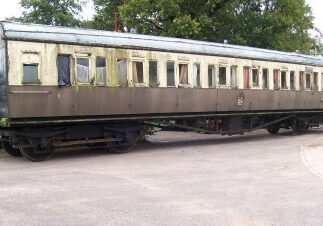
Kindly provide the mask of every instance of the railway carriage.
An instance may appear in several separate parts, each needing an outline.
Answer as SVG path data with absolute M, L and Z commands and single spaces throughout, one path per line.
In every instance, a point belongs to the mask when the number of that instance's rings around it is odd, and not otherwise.
M 323 120 L 323 60 L 319 57 L 232 45 L 188 40 L 101 31 L 16 23 L 0 22 L 0 93 L 1 143 L 5 150 L 13 156 L 23 156 L 34 161 L 46 160 L 54 150 L 90 148 L 108 148 L 120 153 L 129 151 L 138 137 L 150 127 L 169 127 L 206 133 L 214 133 L 226 135 L 240 134 L 265 127 L 270 133 L 275 134 L 283 127 L 299 132 L 320 124 Z

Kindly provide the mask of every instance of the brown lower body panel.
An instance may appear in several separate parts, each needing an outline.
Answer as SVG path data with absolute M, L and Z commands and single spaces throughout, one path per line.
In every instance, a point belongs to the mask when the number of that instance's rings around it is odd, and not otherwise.
M 65 87 L 61 88 L 57 87 L 31 86 L 9 86 L 8 103 L 9 118 L 26 118 L 71 117 L 131 115 L 199 113 L 210 112 L 278 111 L 291 110 L 323 110 L 323 92 L 297 91 L 249 90 L 217 89 L 164 88 L 119 88 L 97 87 Z

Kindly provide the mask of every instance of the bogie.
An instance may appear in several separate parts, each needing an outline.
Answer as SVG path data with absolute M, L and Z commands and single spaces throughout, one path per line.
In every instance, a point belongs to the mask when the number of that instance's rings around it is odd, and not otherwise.
M 19 149 L 12 146 L 12 144 L 8 141 L 2 141 L 1 143 L 2 147 L 5 151 L 5 152 L 14 157 L 21 157 L 22 155 Z

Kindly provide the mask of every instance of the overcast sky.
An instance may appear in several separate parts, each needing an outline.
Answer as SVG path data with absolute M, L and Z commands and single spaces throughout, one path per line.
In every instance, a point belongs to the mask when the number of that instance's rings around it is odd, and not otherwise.
M 7 17 L 16 16 L 16 17 L 20 15 L 21 13 L 21 9 L 19 6 L 19 0 L 0 0 L 0 20 L 4 20 Z M 323 7 L 323 1 L 321 0 L 306 0 L 308 4 L 312 7 L 314 16 L 315 16 L 315 26 L 318 27 L 323 33 L 323 11 L 322 13 Z M 83 15 L 84 20 L 85 19 L 90 19 L 93 13 L 93 7 L 90 2 L 87 7 L 85 7 Z M 93 1 L 88 1 L 91 2 Z

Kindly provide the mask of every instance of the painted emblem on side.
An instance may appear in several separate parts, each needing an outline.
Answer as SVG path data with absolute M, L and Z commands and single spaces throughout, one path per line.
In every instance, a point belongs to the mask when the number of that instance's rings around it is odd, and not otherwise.
M 245 100 L 245 96 L 243 92 L 240 92 L 237 98 L 237 106 L 242 106 L 243 105 Z

